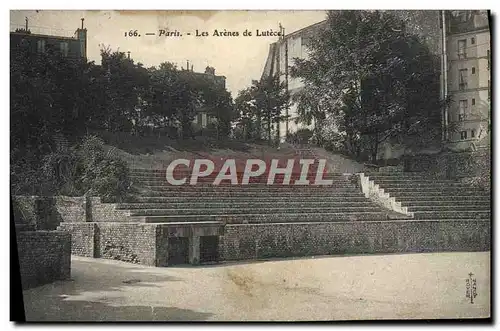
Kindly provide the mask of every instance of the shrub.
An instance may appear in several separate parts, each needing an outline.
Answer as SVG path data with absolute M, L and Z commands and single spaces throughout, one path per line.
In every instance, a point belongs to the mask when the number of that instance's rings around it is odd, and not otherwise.
M 53 191 L 57 194 L 73 196 L 74 195 L 78 195 L 79 191 L 75 181 L 78 172 L 79 160 L 75 148 L 65 150 L 59 150 L 45 155 L 42 160 L 40 190 L 43 195 L 50 195 Z
M 84 195 L 99 196 L 104 200 L 113 201 L 121 201 L 133 194 L 129 174 L 129 170 L 126 162 L 112 155 L 112 151 L 106 152 L 104 148 L 104 142 L 96 136 L 86 136 L 78 146 L 66 149 L 58 149 L 43 156 L 39 165 L 20 160 L 13 162 L 11 170 L 11 178 L 13 194 L 46 195 L 57 195 L 80 196 Z
M 112 151 L 106 153 L 104 149 L 104 142 L 99 138 L 95 136 L 86 136 L 81 143 L 79 153 L 81 167 L 80 172 L 77 176 L 77 180 L 82 192 L 86 195 L 98 196 L 105 200 L 121 201 L 131 194 L 131 184 L 129 176 L 129 170 L 125 161 L 119 159 L 112 155 Z

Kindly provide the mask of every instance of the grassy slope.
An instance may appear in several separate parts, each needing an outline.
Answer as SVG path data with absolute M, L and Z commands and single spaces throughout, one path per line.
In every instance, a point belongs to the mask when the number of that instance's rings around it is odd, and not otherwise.
M 290 144 L 282 144 L 279 149 L 275 147 L 266 145 L 266 141 L 261 144 L 232 141 L 218 141 L 201 137 L 194 140 L 181 141 L 169 139 L 165 137 L 139 137 L 121 133 L 117 134 L 101 133 L 100 135 L 107 144 L 107 149 L 115 155 L 128 162 L 131 168 L 165 169 L 172 160 L 180 158 L 184 159 L 215 157 L 241 159 L 249 159 L 253 158 L 262 159 L 287 159 L 296 157 L 295 151 Z M 361 172 L 365 168 L 362 164 L 339 155 L 333 154 L 321 148 L 314 147 L 313 149 L 318 158 L 327 159 L 328 172 L 352 173 Z

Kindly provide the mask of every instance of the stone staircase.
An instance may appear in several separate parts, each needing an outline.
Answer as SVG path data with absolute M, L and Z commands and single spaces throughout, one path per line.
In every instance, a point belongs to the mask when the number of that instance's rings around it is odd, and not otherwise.
M 454 180 L 444 179 L 434 179 L 422 173 L 396 172 L 388 173 L 375 172 L 371 173 L 365 173 L 366 176 L 397 201 L 404 207 L 408 207 L 408 211 L 413 212 L 415 219 L 474 219 L 489 220 L 491 217 L 491 202 L 490 193 L 481 189 L 472 187 Z
M 199 178 L 197 185 L 184 185 L 174 186 L 166 182 L 166 170 L 132 169 L 131 176 L 133 184 L 141 194 L 132 201 L 116 204 L 116 209 L 125 211 L 131 219 L 138 222 L 153 223 L 188 222 L 218 221 L 228 224 L 253 223 L 311 222 L 353 221 L 360 220 L 386 220 L 388 211 L 374 204 L 342 174 L 326 174 L 323 178 L 332 180 L 333 184 L 328 186 L 294 185 L 267 185 L 267 176 L 253 178 L 248 185 L 229 185 L 227 180 L 219 185 L 212 185 L 215 175 Z

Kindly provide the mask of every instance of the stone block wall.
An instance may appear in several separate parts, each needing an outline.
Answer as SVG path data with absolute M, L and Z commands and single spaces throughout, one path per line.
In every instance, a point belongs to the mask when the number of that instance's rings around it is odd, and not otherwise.
M 72 237 L 71 253 L 75 255 L 83 256 L 88 257 L 99 257 L 98 245 L 97 245 L 99 237 L 98 234 L 98 226 L 94 223 L 85 223 L 65 222 L 60 224 L 58 228 L 59 230 L 64 231 L 71 233 Z
M 126 211 L 122 210 L 116 209 L 116 204 L 112 203 L 102 203 L 100 197 L 93 197 L 89 198 L 91 206 L 90 208 L 91 218 L 93 222 L 130 222 L 129 216 Z
M 85 222 L 87 219 L 87 205 L 84 197 L 69 197 L 61 196 L 51 197 L 29 196 L 13 196 L 13 211 L 16 224 L 24 224 L 35 230 L 55 230 L 61 222 Z
M 124 223 L 120 224 L 114 223 L 106 223 L 98 222 L 99 242 L 99 257 L 118 260 L 135 263 L 154 266 L 156 265 L 156 241 L 157 237 L 156 228 L 156 224 L 136 223 Z
M 84 222 L 88 221 L 88 205 L 85 197 L 74 197 L 58 196 L 53 197 L 55 202 L 56 208 L 63 222 Z
M 59 231 L 21 231 L 16 233 L 22 286 L 25 289 L 53 282 L 52 281 L 69 279 L 71 274 L 71 234 Z
M 234 225 L 227 225 L 225 234 L 221 239 L 219 249 L 222 260 L 240 260 L 279 257 L 306 256 L 340 254 L 356 254 L 420 252 L 455 251 L 481 251 L 490 249 L 490 223 L 480 221 L 357 221 L 355 222 L 309 223 Z

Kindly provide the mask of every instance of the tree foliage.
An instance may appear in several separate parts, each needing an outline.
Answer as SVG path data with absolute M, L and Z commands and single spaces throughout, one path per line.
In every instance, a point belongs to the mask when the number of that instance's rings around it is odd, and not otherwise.
M 284 82 L 280 82 L 278 75 L 262 77 L 260 80 L 252 80 L 252 86 L 239 92 L 238 96 L 235 101 L 236 110 L 238 114 L 238 123 L 246 138 L 261 139 L 263 134 L 262 128 L 266 128 L 265 136 L 270 144 L 272 140 L 272 129 L 274 124 L 276 128 L 276 134 L 279 135 L 279 123 L 285 119 L 284 110 L 289 106 L 290 98 Z
M 124 53 L 106 48 L 101 49 L 101 65 L 78 58 L 63 57 L 59 51 L 48 46 L 44 53 L 34 53 L 27 47 L 12 47 L 10 67 L 11 139 L 11 178 L 19 183 L 23 182 L 23 175 L 37 177 L 44 166 L 54 169 L 51 165 L 68 164 L 70 156 L 59 154 L 54 148 L 54 136 L 60 133 L 70 139 L 70 144 L 74 144 L 90 131 L 127 132 L 131 134 L 141 134 L 168 129 L 180 133 L 176 138 L 189 138 L 193 136 L 192 122 L 198 112 L 203 111 L 213 118 L 217 138 L 227 137 L 230 133 L 234 112 L 233 102 L 230 94 L 223 85 L 217 83 L 214 76 L 179 70 L 172 63 L 163 63 L 158 67 L 145 68 L 141 63 L 136 63 Z M 55 169 L 52 173 L 55 187 L 60 185 L 56 182 L 64 180 Z M 106 169 L 121 167 L 114 161 L 107 161 Z
M 345 150 L 355 157 L 364 150 L 370 153 L 372 160 L 376 160 L 378 149 L 382 142 L 402 143 L 408 146 L 427 144 L 440 138 L 440 120 L 442 103 L 439 92 L 439 60 L 418 37 L 407 30 L 404 21 L 389 12 L 375 11 L 336 11 L 328 13 L 326 26 L 313 41 L 310 46 L 308 59 L 295 59 L 295 65 L 291 69 L 291 76 L 303 79 L 305 87 L 295 100 L 298 104 L 299 120 L 306 123 L 313 119 L 320 123 L 328 116 L 333 116 L 336 120 L 336 129 L 344 139 Z

